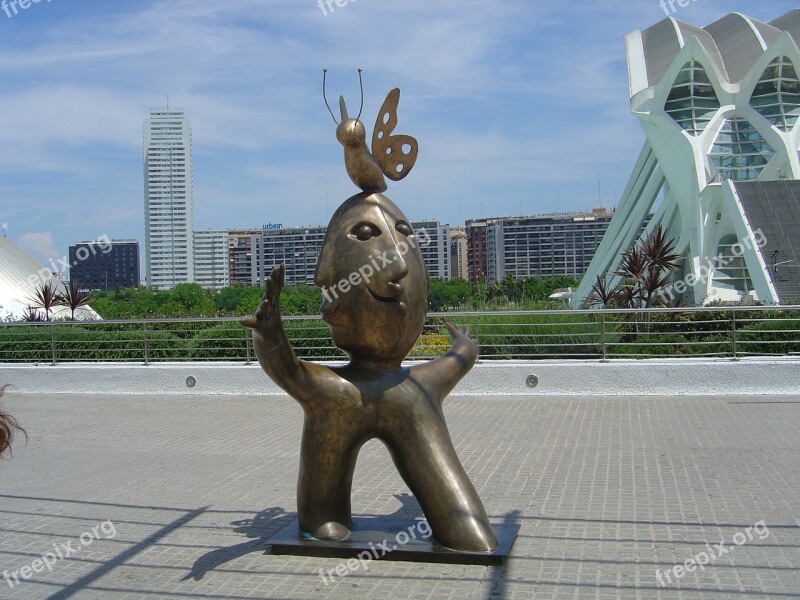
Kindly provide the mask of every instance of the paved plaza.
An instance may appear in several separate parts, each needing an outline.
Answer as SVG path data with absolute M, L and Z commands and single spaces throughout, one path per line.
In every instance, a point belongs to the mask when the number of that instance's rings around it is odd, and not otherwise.
M 515 522 L 522 528 L 506 566 L 491 567 L 375 561 L 335 574 L 343 560 L 270 555 L 268 538 L 293 522 L 302 412 L 291 399 L 278 397 L 21 395 L 11 391 L 2 402 L 29 431 L 29 442 L 16 444 L 13 458 L 0 463 L 0 577 L 0 599 L 78 598 L 83 599 L 401 598 L 443 600 L 493 599 L 727 599 L 800 598 L 800 396 L 760 397 L 460 397 L 447 399 L 445 410 L 454 443 L 494 522 Z M 382 445 L 373 441 L 363 448 L 355 474 L 352 509 L 356 515 L 414 518 L 421 514 Z

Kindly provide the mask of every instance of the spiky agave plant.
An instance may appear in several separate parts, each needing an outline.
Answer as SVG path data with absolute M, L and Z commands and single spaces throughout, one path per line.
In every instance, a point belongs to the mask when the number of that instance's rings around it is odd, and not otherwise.
M 41 308 L 45 314 L 45 320 L 50 321 L 50 312 L 56 307 L 60 305 L 62 301 L 62 297 L 54 283 L 50 282 L 45 282 L 36 289 L 33 296 L 29 299 L 36 308 Z
M 620 288 L 611 286 L 607 278 L 602 277 L 598 275 L 595 282 L 592 285 L 592 290 L 586 299 L 584 304 L 585 308 L 590 308 L 598 304 L 605 308 L 610 308 L 615 307 L 619 298 Z
M 43 316 L 39 312 L 29 305 L 26 309 L 21 316 L 21 320 L 25 322 L 41 322 L 45 320 Z
M 27 441 L 27 433 L 18 423 L 14 417 L 0 409 L 0 458 L 7 450 L 11 455 L 11 445 L 17 432 L 22 433 Z M 5 385 L 0 390 L 0 398 L 9 386 Z
M 80 286 L 80 282 L 76 280 L 71 280 L 64 293 L 59 296 L 59 305 L 70 308 L 71 312 L 71 320 L 75 321 L 75 311 L 80 307 L 88 305 L 91 300 L 91 294 L 81 291 Z

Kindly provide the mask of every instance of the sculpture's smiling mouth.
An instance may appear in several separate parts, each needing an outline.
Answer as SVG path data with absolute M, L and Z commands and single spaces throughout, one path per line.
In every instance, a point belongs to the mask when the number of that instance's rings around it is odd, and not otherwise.
M 366 286 L 368 291 L 373 298 L 381 302 L 388 303 L 401 303 L 401 296 L 403 291 L 403 287 L 401 283 L 395 281 L 391 281 L 386 284 L 388 294 L 379 294 L 368 286 Z
M 372 290 L 368 288 L 370 295 L 375 299 L 381 302 L 388 303 L 400 303 L 400 295 L 387 296 L 383 296 L 379 295 Z

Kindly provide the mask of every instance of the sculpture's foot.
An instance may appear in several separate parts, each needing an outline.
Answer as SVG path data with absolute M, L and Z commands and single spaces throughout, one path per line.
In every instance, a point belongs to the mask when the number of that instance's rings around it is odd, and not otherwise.
M 432 527 L 434 540 L 439 544 L 451 550 L 486 553 L 495 551 L 499 545 L 493 529 L 487 518 L 481 515 L 462 518 L 455 518 L 448 520 L 444 527 Z
M 331 521 L 322 525 L 313 532 L 312 533 L 313 537 L 320 540 L 335 541 L 340 541 L 344 540 L 349 536 L 350 532 L 349 528 L 342 524 L 335 521 Z

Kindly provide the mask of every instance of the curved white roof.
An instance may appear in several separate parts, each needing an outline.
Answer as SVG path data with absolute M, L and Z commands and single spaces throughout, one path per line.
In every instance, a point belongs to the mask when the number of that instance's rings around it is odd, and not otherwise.
M 59 291 L 64 292 L 64 286 L 55 278 L 50 270 L 44 267 L 35 259 L 5 237 L 0 237 L 0 320 L 20 320 L 25 312 L 37 288 L 47 282 L 53 283 Z M 88 306 L 76 309 L 76 319 L 87 320 L 99 319 L 97 313 Z M 70 309 L 61 307 L 51 312 L 51 318 L 68 318 L 70 314 Z
M 635 65 L 644 72 L 637 73 L 635 79 L 648 87 L 659 82 L 676 56 L 692 37 L 697 39 L 714 62 L 725 80 L 731 83 L 739 83 L 768 48 L 785 30 L 800 47 L 800 9 L 796 9 L 768 23 L 737 13 L 732 13 L 701 29 L 671 17 L 666 18 L 650 27 L 635 33 L 638 58 L 632 62 L 629 53 L 629 65 Z M 641 89 L 632 89 L 633 94 Z

